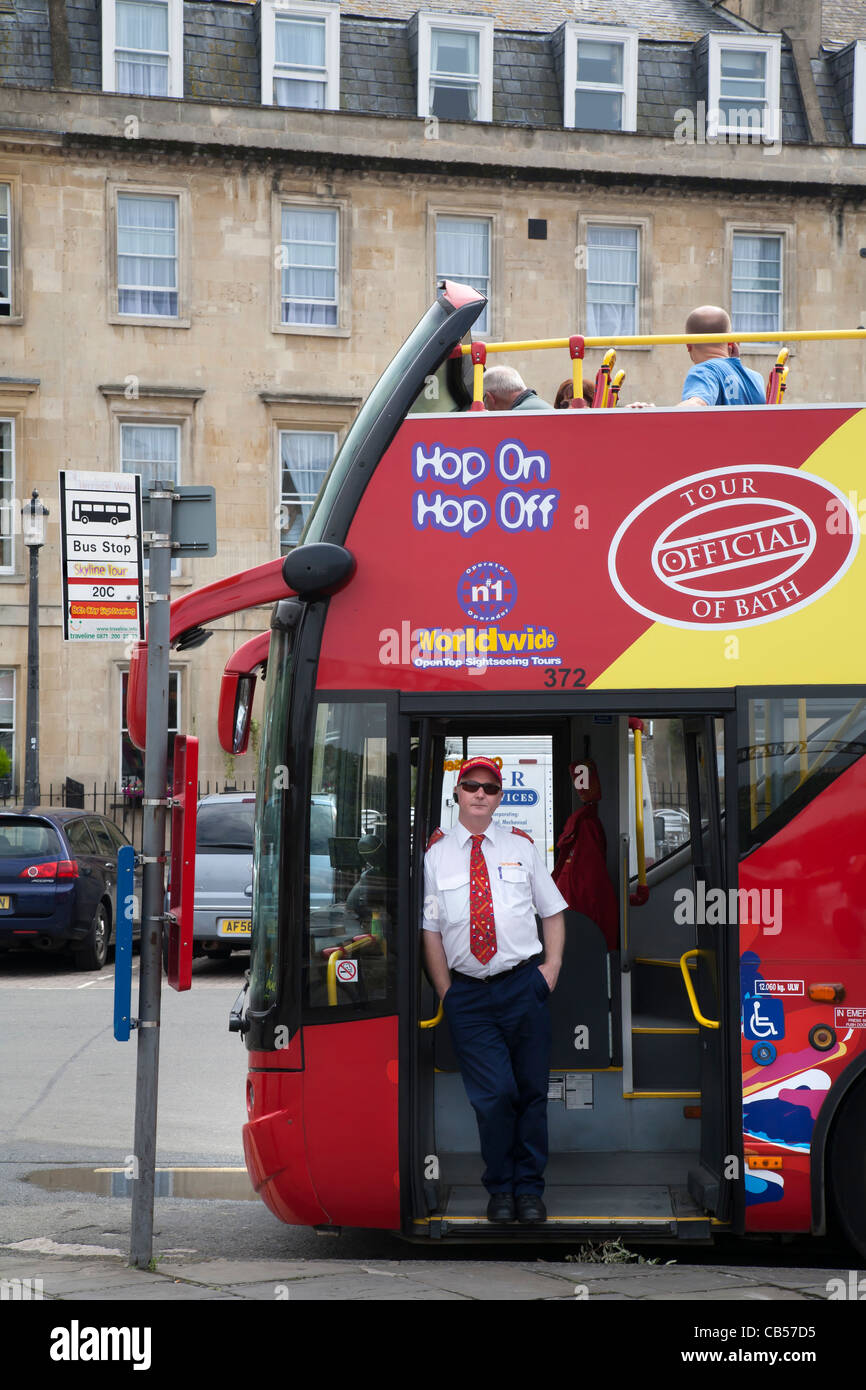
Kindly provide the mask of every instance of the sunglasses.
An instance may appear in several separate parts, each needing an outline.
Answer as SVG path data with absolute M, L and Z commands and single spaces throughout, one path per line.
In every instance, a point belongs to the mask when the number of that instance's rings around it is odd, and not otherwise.
M 459 781 L 458 786 L 472 793 L 482 790 L 486 795 L 491 796 L 497 795 L 501 791 L 501 787 L 498 783 L 486 782 L 482 783 L 477 781 L 467 779 Z

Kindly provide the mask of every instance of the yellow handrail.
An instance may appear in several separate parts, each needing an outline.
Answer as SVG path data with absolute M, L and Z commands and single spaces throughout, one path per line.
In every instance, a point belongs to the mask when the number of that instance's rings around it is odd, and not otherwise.
M 338 961 L 342 959 L 350 953 L 361 950 L 371 944 L 381 945 L 378 939 L 369 935 L 365 935 L 334 949 L 329 956 L 327 962 L 327 990 L 329 1007 L 337 1005 L 337 992 L 336 969 Z
M 633 335 L 616 338 L 616 347 L 676 345 L 737 342 L 738 343 L 828 341 L 866 339 L 866 329 L 844 329 L 840 330 L 796 330 L 767 333 L 750 333 L 736 332 L 705 334 Z M 513 341 L 495 344 L 485 343 L 486 353 L 496 353 L 569 348 L 570 338 L 552 338 L 550 339 Z M 610 337 L 584 337 L 584 348 L 609 348 Z M 471 353 L 473 344 L 462 344 L 460 350 L 465 356 Z
M 642 761 L 642 721 L 638 719 L 629 720 L 634 736 L 634 774 L 635 824 L 638 874 L 638 887 L 636 892 L 630 895 L 630 901 L 633 906 L 643 905 L 649 898 L 646 874 L 643 804 Z
M 706 1019 L 700 1012 L 687 964 L 689 958 L 698 956 L 703 953 L 698 947 L 684 953 L 680 960 L 680 965 L 694 1018 L 701 1026 L 712 1029 L 718 1029 L 720 1026 L 719 1022 Z
M 577 403 L 583 401 L 583 368 L 584 342 L 582 336 L 576 335 L 569 339 L 568 345 L 572 361 L 573 376 L 572 389 L 572 399 L 574 403 L 574 408 L 581 408 Z
M 439 1006 L 437 1012 L 433 1018 L 419 1021 L 419 1028 L 424 1029 L 431 1029 L 437 1026 L 442 1020 L 444 1013 L 443 1001 L 440 998 Z
M 802 784 L 809 775 L 808 759 L 808 736 L 807 713 L 807 701 L 803 698 L 798 698 L 798 724 L 800 767 L 800 779 L 798 785 Z

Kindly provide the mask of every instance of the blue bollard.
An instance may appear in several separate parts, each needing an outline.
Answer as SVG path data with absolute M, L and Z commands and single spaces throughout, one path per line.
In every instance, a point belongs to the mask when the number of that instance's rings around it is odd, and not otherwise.
M 131 1027 L 132 948 L 134 905 L 134 874 L 135 852 L 132 846 L 123 846 L 118 853 L 117 892 L 117 917 L 115 935 L 114 1018 L 114 1035 L 116 1040 L 125 1042 L 129 1039 Z

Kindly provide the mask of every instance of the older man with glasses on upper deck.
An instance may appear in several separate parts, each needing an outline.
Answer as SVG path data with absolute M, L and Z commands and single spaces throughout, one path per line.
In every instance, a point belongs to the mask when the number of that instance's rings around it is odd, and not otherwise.
M 548 1149 L 547 1108 L 551 1037 L 548 997 L 555 987 L 563 959 L 565 903 L 528 834 L 492 822 L 502 796 L 502 773 L 492 759 L 474 757 L 463 764 L 455 791 L 460 817 L 450 832 L 436 831 L 428 844 L 425 862 L 424 946 L 429 975 L 443 1003 L 468 1096 L 477 1116 L 488 1198 L 488 1221 L 533 1224 L 546 1220 L 543 1192 Z M 536 911 L 543 921 L 544 961 L 536 921 Z

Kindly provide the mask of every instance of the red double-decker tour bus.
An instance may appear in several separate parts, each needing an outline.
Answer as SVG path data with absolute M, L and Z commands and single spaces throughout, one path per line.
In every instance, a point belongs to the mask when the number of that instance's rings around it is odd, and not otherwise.
M 204 621 L 274 599 L 270 631 L 237 652 L 223 677 L 220 738 L 235 753 L 245 746 L 256 673 L 267 666 L 256 827 L 250 986 L 233 1019 L 249 1050 L 245 1157 L 255 1188 L 280 1220 L 320 1228 L 381 1227 L 415 1238 L 710 1240 L 717 1232 L 824 1232 L 833 1221 L 866 1253 L 866 664 L 853 628 L 866 600 L 857 500 L 866 448 L 866 410 L 853 404 L 640 412 L 604 409 L 493 413 L 478 409 L 484 352 L 465 340 L 485 301 L 472 290 L 447 284 L 366 400 L 323 486 L 299 547 L 279 560 L 173 604 L 172 640 L 190 642 Z M 568 914 L 564 967 L 554 996 L 545 1228 L 489 1226 L 476 1128 L 438 1001 L 423 973 L 421 939 L 424 849 L 433 830 L 457 818 L 451 793 L 462 760 L 481 752 L 499 761 L 505 790 L 497 818 L 531 834 L 550 867 L 577 801 L 572 768 L 592 774 L 614 910 L 604 916 L 579 892 Z M 142 736 L 140 661 L 130 683 L 130 729 Z M 601 372 L 596 403 L 615 404 L 610 362 Z M 568 341 L 579 399 L 583 340 Z M 781 365 L 769 396 L 781 398 Z

